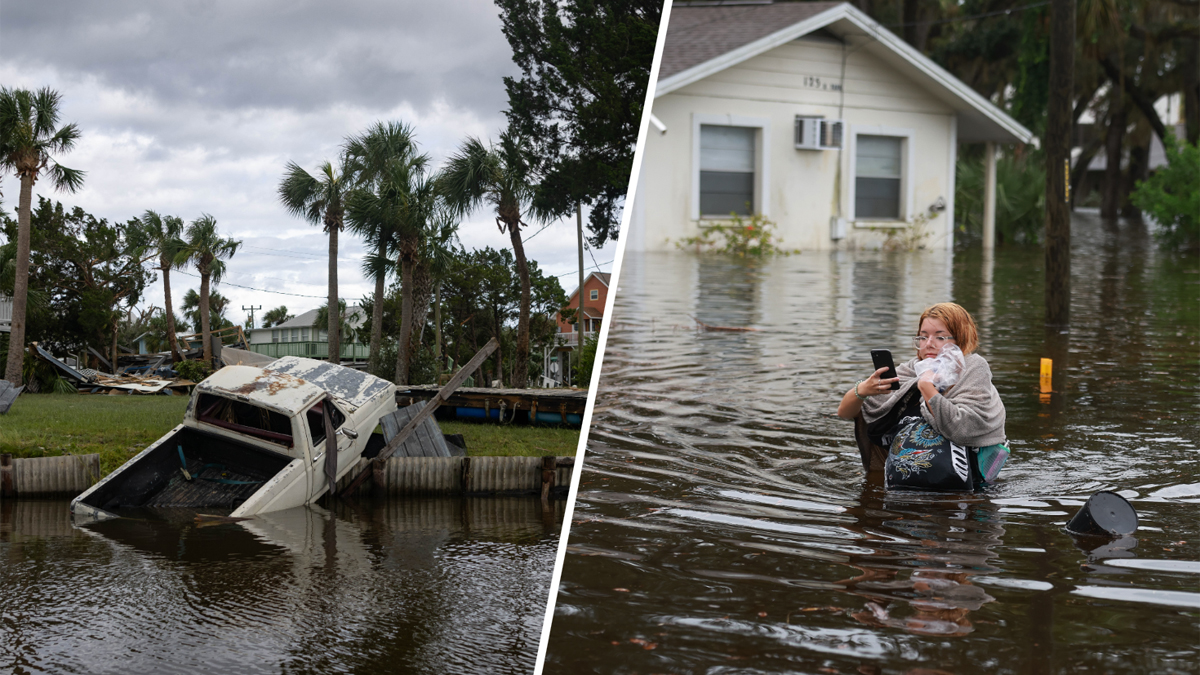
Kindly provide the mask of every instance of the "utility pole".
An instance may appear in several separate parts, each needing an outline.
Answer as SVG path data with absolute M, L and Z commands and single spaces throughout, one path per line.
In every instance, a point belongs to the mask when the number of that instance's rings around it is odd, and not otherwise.
M 257 327 L 257 324 L 255 323 L 254 312 L 257 310 L 261 310 L 263 306 L 249 306 L 251 307 L 242 306 L 241 309 L 250 313 L 250 326 L 252 329 Z
M 1069 325 L 1070 287 L 1070 229 L 1069 168 L 1072 119 L 1076 8 L 1075 0 L 1050 0 L 1049 90 L 1048 113 L 1044 145 L 1046 150 L 1045 237 L 1045 323 L 1048 330 L 1065 331 Z
M 584 249 L 582 229 L 582 203 L 577 203 L 577 226 L 578 248 L 579 279 L 578 292 L 578 307 L 576 327 L 578 344 L 577 348 L 576 361 L 582 357 L 584 341 L 583 333 L 584 319 L 583 309 L 584 305 Z

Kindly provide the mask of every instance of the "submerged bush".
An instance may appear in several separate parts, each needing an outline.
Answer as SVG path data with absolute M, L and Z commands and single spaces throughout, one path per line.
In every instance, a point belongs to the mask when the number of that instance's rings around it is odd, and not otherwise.
M 1158 223 L 1157 238 L 1164 247 L 1200 252 L 1200 144 L 1189 144 L 1178 140 L 1169 132 L 1163 142 L 1168 164 L 1156 171 L 1149 179 L 1139 182 L 1130 197 L 1131 202 Z
M 677 247 L 684 250 L 692 250 L 703 253 L 713 253 L 755 258 L 778 254 L 786 255 L 795 251 L 782 248 L 774 233 L 776 223 L 759 214 L 752 215 L 745 219 L 736 214 L 731 214 L 732 218 L 729 222 L 709 222 L 701 225 L 701 235 L 694 237 L 685 238 L 677 242 Z

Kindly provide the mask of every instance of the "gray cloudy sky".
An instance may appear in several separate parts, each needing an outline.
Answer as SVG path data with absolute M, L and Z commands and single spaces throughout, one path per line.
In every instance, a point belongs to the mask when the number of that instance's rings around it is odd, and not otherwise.
M 83 135 L 75 150 L 57 160 L 87 173 L 83 190 L 73 195 L 55 193 L 45 181 L 35 185 L 35 193 L 114 221 L 125 221 L 149 209 L 191 220 L 205 212 L 215 216 L 224 234 L 244 241 L 218 291 L 231 299 L 230 319 L 243 321 L 242 305 L 269 308 L 284 304 L 295 314 L 320 305 L 325 294 L 327 239 L 318 228 L 285 213 L 274 192 L 289 159 L 314 172 L 321 161 L 334 159 L 342 140 L 378 120 L 399 120 L 414 125 L 421 148 L 439 166 L 468 134 L 493 139 L 504 125 L 505 94 L 501 77 L 519 74 L 501 30 L 497 7 L 487 0 L 310 2 L 301 0 L 188 0 L 151 3 L 133 0 L 0 2 L 0 7 L 0 85 L 21 88 L 52 87 L 62 95 L 62 123 L 77 122 Z M 556 223 L 528 242 L 526 252 L 549 274 L 560 275 L 577 269 L 574 221 Z M 348 232 L 340 237 L 339 294 L 352 303 L 374 288 L 360 273 L 363 243 Z M 466 248 L 509 246 L 487 212 L 476 212 L 463 223 L 459 235 Z M 172 274 L 176 308 L 188 288 L 198 288 L 198 278 Z M 14 177 L 3 177 L 4 209 L 15 209 L 19 189 Z M 149 287 L 141 305 L 163 305 L 161 281 Z M 593 254 L 606 272 L 616 248 L 612 243 Z M 318 297 L 296 297 L 239 288 L 235 285 Z M 578 284 L 575 275 L 559 277 L 568 293 Z

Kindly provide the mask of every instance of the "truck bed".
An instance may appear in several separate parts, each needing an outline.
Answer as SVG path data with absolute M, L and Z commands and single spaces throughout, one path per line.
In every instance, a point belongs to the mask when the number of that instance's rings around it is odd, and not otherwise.
M 159 441 L 156 447 L 137 461 L 111 477 L 83 500 L 84 504 L 112 513 L 124 509 L 151 508 L 175 508 L 233 510 L 260 488 L 268 480 L 291 462 L 292 458 L 284 454 L 244 444 L 183 426 L 168 438 Z M 183 474 L 180 448 L 192 479 L 188 480 Z

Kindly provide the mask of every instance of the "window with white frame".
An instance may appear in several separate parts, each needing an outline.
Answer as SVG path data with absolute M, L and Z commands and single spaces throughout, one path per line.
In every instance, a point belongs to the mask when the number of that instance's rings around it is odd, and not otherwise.
M 904 137 L 861 134 L 856 137 L 854 215 L 857 220 L 897 220 L 902 219 Z
M 598 298 L 599 294 L 598 290 L 590 290 L 589 295 L 589 299 L 594 301 L 599 299 Z
M 701 216 L 727 216 L 732 213 L 746 216 L 755 212 L 755 146 L 756 128 L 700 124 L 700 145 L 699 205 Z
M 277 343 L 281 341 L 279 335 L 280 331 L 276 329 L 271 332 L 272 343 Z

